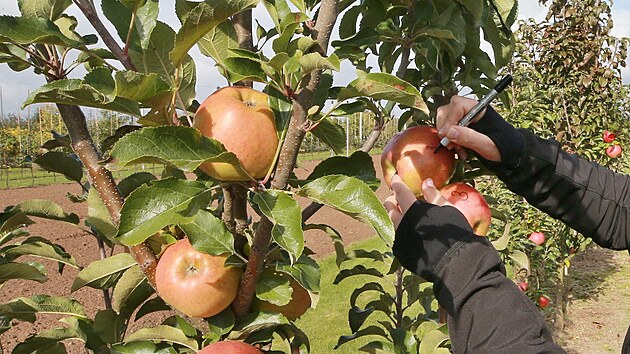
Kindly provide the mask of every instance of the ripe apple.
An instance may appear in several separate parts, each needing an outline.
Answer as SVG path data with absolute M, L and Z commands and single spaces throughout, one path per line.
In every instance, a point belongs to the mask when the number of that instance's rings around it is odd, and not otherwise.
M 292 297 L 288 304 L 280 306 L 269 302 L 256 299 L 253 304 L 253 308 L 257 310 L 281 313 L 290 320 L 295 320 L 304 314 L 311 306 L 311 298 L 308 291 L 301 286 L 293 277 L 286 275 L 281 275 L 289 278 L 290 285 L 293 290 L 291 297 Z
M 525 281 L 523 281 L 518 284 L 518 288 L 523 292 L 526 292 L 528 288 L 528 283 Z
M 603 134 L 603 138 L 604 142 L 608 143 L 612 143 L 615 139 L 616 138 L 616 134 L 607 130 L 605 130 Z
M 264 177 L 272 166 L 278 145 L 278 138 L 275 125 L 274 114 L 268 104 L 268 95 L 247 87 L 230 86 L 222 88 L 211 95 L 201 104 L 195 115 L 193 125 L 205 136 L 217 140 L 223 144 L 227 150 L 235 154 L 240 161 L 242 167 L 252 178 L 259 179 Z M 232 165 L 222 162 L 207 162 L 200 166 L 201 170 L 215 179 L 222 181 L 246 181 L 250 179 L 247 175 Z
M 617 158 L 622 153 L 622 149 L 621 145 L 616 144 L 611 146 L 606 149 L 606 154 L 611 158 Z
M 428 126 L 416 126 L 407 129 L 395 135 L 386 145 L 381 156 L 381 162 L 385 183 L 391 187 L 391 178 L 397 173 L 418 198 L 422 195 L 421 186 L 423 179 L 432 178 L 437 189 L 442 187 L 451 176 L 454 170 L 455 153 L 443 148 L 437 153 L 433 153 L 439 144 L 440 139 L 435 128 Z
M 491 222 L 491 211 L 485 199 L 474 187 L 462 182 L 455 182 L 440 188 L 440 191 L 447 200 L 464 215 L 473 229 L 474 233 L 480 236 L 485 236 L 489 229 Z
M 549 304 L 550 303 L 550 299 L 547 297 L 543 295 L 539 297 L 538 302 L 540 308 L 542 309 L 546 308 Z
M 542 245 L 545 241 L 545 237 L 544 233 L 540 232 L 532 232 L 528 238 L 531 241 L 537 245 Z
M 201 350 L 196 353 L 198 354 L 262 354 L 262 351 L 251 345 L 247 343 L 239 341 L 227 340 L 226 341 L 216 342 L 209 345 L 205 347 Z
M 223 255 L 216 256 L 197 251 L 191 245 L 187 238 L 185 238 L 168 247 L 159 260 L 156 270 L 156 285 L 159 296 L 174 308 L 191 317 L 210 317 L 220 312 L 229 306 L 236 296 L 242 272 L 238 267 L 226 267 L 224 264 L 227 257 Z

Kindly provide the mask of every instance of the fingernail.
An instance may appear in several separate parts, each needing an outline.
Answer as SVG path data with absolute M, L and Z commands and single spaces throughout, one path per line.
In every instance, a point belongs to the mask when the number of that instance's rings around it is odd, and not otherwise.
M 455 129 L 457 128 L 452 127 L 452 128 L 448 130 L 447 137 L 451 140 L 455 140 L 459 138 L 460 134 L 459 130 Z
M 426 181 L 426 185 L 430 187 L 435 187 L 433 180 L 430 178 L 429 177 Z

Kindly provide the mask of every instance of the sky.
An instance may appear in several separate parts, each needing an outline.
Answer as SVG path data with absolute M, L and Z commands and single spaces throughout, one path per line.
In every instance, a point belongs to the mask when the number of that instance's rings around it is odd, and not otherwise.
M 5 64 L 0 64 L 0 102 L 1 114 L 17 113 L 22 103 L 28 98 L 28 93 L 43 85 L 45 81 L 41 75 L 35 75 L 30 68 L 19 73 L 14 72 Z M 227 85 L 227 81 L 222 77 L 214 67 L 214 61 L 200 54 L 196 47 L 189 52 L 197 64 L 197 97 L 205 97 L 214 91 L 218 87 Z M 615 0 L 613 6 L 613 20 L 615 20 L 612 34 L 617 37 L 630 37 L 630 21 L 621 21 L 630 17 L 630 0 Z M 538 5 L 538 1 L 532 0 L 520 0 L 519 17 L 524 19 L 532 17 L 538 20 L 545 18 L 546 9 Z M 160 0 L 160 6 L 162 10 L 158 18 L 175 29 L 180 27 L 179 23 L 172 10 L 175 0 Z M 68 13 L 77 17 L 79 24 L 77 31 L 82 34 L 95 33 L 81 13 L 73 5 Z M 0 15 L 20 16 L 17 6 L 17 0 L 1 0 L 0 5 Z M 622 74 L 625 83 L 630 83 L 630 67 L 623 69 Z M 354 69 L 347 63 L 342 63 L 341 71 Z M 98 8 L 101 1 L 96 0 Z M 271 25 L 263 23 L 266 28 Z M 116 32 L 110 27 L 112 34 Z M 26 114 L 26 108 L 22 113 Z

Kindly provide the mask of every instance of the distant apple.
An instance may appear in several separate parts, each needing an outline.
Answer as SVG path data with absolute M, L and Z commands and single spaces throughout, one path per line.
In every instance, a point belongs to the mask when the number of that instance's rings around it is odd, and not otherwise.
M 604 142 L 608 143 L 612 143 L 615 139 L 616 138 L 616 134 L 607 130 L 605 130 L 603 134 L 603 138 Z
M 455 182 L 441 188 L 440 191 L 447 200 L 464 215 L 471 226 L 475 234 L 481 236 L 485 236 L 489 229 L 491 222 L 491 211 L 485 199 L 474 187 L 462 182 Z
M 544 233 L 540 232 L 532 232 L 529 237 L 528 239 L 537 245 L 540 245 L 544 243 L 545 241 L 545 237 Z
M 200 350 L 197 354 L 262 354 L 262 351 L 251 345 L 247 343 L 239 341 L 227 340 L 226 341 L 216 342 L 209 345 Z
M 606 149 L 606 154 L 611 158 L 617 158 L 622 153 L 622 149 L 621 145 L 616 144 L 611 146 Z
M 540 308 L 542 309 L 546 308 L 549 304 L 550 303 L 550 299 L 547 297 L 543 295 L 544 296 L 540 296 L 538 302 Z
M 395 135 L 386 145 L 381 156 L 381 163 L 383 170 L 383 176 L 387 185 L 391 187 L 391 179 L 395 173 L 399 175 L 404 182 L 414 193 L 419 198 L 422 194 L 421 187 L 422 181 L 428 178 L 432 178 L 437 189 L 446 183 L 453 173 L 455 157 L 454 153 L 444 148 L 434 154 L 435 150 L 439 145 L 440 139 L 435 128 L 428 126 L 416 126 L 407 129 Z
M 528 289 L 528 283 L 525 281 L 523 281 L 518 284 L 518 287 L 521 291 L 526 292 Z

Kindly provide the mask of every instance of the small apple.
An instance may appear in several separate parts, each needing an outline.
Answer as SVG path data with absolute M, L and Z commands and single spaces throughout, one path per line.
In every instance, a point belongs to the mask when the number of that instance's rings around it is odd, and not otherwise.
M 255 299 L 253 305 L 252 305 L 254 309 L 272 312 L 277 312 L 281 313 L 290 320 L 295 320 L 304 314 L 311 306 L 311 298 L 308 291 L 301 286 L 292 276 L 282 274 L 283 277 L 288 277 L 290 285 L 293 290 L 289 303 L 285 305 L 279 306 L 266 301 Z
M 617 158 L 622 153 L 622 149 L 621 145 L 616 144 L 611 146 L 606 149 L 606 154 L 611 158 Z
M 490 228 L 491 220 L 491 211 L 485 199 L 474 187 L 462 182 L 456 182 L 447 185 L 439 189 L 443 196 L 456 208 L 464 215 L 473 229 L 474 233 L 480 236 L 485 236 Z
M 538 302 L 539 307 L 542 309 L 546 308 L 549 304 L 550 303 L 550 299 L 547 297 L 543 295 L 539 297 Z
M 523 281 L 518 284 L 518 288 L 523 292 L 526 292 L 528 289 L 528 283 L 525 281 Z
M 607 130 L 605 130 L 603 134 L 603 138 L 604 142 L 608 143 L 612 143 L 615 139 L 616 138 L 616 134 Z
M 216 342 L 209 345 L 205 347 L 201 350 L 196 353 L 198 354 L 262 354 L 262 351 L 255 347 L 247 343 L 239 341 L 229 340 L 225 340 L 227 341 Z
M 421 187 L 422 181 L 428 178 L 432 178 L 437 189 L 446 183 L 453 173 L 455 157 L 454 153 L 444 148 L 434 154 L 435 149 L 439 146 L 440 139 L 435 128 L 428 126 L 416 126 L 407 129 L 395 135 L 386 145 L 381 156 L 381 163 L 383 170 L 383 176 L 387 185 L 391 187 L 391 178 L 397 173 L 418 198 L 422 195 Z
M 545 241 L 545 237 L 544 233 L 540 232 L 532 232 L 528 238 L 528 239 L 537 245 L 542 245 Z
M 216 256 L 197 251 L 191 245 L 187 238 L 185 238 L 168 247 L 159 260 L 156 270 L 156 285 L 159 296 L 174 308 L 191 317 L 210 317 L 220 312 L 229 306 L 236 296 L 242 272 L 239 268 L 225 266 L 226 256 Z
M 244 170 L 252 177 L 258 179 L 265 177 L 273 163 L 278 145 L 278 138 L 276 130 L 274 114 L 269 106 L 268 95 L 247 87 L 230 86 L 222 88 L 211 95 L 200 105 L 194 117 L 193 126 L 199 130 L 205 136 L 217 140 L 223 144 L 227 150 L 235 154 L 238 158 Z M 221 162 L 207 162 L 200 166 L 201 170 L 213 178 L 222 181 L 246 181 L 250 179 L 247 175 L 230 164 Z

